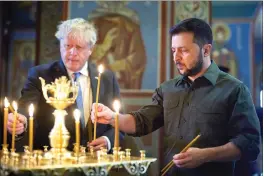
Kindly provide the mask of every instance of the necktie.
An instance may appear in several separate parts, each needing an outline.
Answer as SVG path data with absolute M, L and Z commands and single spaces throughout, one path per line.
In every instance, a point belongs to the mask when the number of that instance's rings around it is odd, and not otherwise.
M 84 114 L 83 105 L 82 92 L 80 83 L 80 81 L 78 85 L 79 85 L 78 95 L 76 99 L 77 106 L 81 113 L 81 115 L 80 120 L 82 129 L 86 128 L 85 127 Z M 73 73 L 74 75 L 74 81 L 77 82 L 79 77 L 81 76 L 81 73 L 79 72 L 75 73 Z

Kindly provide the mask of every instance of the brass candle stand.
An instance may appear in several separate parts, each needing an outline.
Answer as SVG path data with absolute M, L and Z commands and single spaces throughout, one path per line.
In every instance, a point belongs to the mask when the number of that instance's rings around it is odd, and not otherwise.
M 90 147 L 88 152 L 86 151 L 86 147 L 81 146 L 77 149 L 75 144 L 74 152 L 67 151 L 67 148 L 70 136 L 68 131 L 65 126 L 64 122 L 64 118 L 67 113 L 64 109 L 75 102 L 78 92 L 78 85 L 70 81 L 65 77 L 60 78 L 55 80 L 55 82 L 50 84 L 46 84 L 44 79 L 40 78 L 42 86 L 43 95 L 49 104 L 56 108 L 53 114 L 55 117 L 55 123 L 49 135 L 51 149 L 49 151 L 47 146 L 44 146 L 44 150 L 36 150 L 30 151 L 28 146 L 24 146 L 24 152 L 20 153 L 13 151 L 9 152 L 6 145 L 4 145 L 0 154 L 0 175 L 6 176 L 11 175 L 43 175 L 47 176 L 60 175 L 67 175 L 71 173 L 70 175 L 77 175 L 73 173 L 82 173 L 88 176 L 108 175 L 111 168 L 125 168 L 130 175 L 140 175 L 146 173 L 150 163 L 155 162 L 157 158 L 149 158 L 145 157 L 145 151 L 142 150 L 139 157 L 131 156 L 131 149 L 127 149 L 122 152 L 120 147 L 113 148 L 113 154 L 107 154 L 107 150 L 103 148 L 96 152 Z
M 28 150 L 23 153 L 17 153 L 13 154 L 6 151 L 2 151 L 1 158 L 0 175 L 6 176 L 14 174 L 21 175 L 25 174 L 35 175 L 33 176 L 42 175 L 66 175 L 66 173 L 82 173 L 88 176 L 101 176 L 108 175 L 111 168 L 120 168 L 124 167 L 130 175 L 140 175 L 145 173 L 151 163 L 157 160 L 154 158 L 147 158 L 141 154 L 141 157 L 130 156 L 130 152 L 120 151 L 119 150 L 118 157 L 111 154 L 107 154 L 106 149 L 101 149 L 95 153 L 90 150 L 89 152 L 80 152 L 80 156 L 75 156 L 74 153 L 66 159 L 62 159 L 59 161 L 55 158 L 45 154 L 47 153 L 40 150 L 36 150 L 31 153 Z
M 55 82 L 50 84 L 45 84 L 45 80 L 41 77 L 39 78 L 41 81 L 43 94 L 45 98 L 47 103 L 57 109 L 52 113 L 55 117 L 55 121 L 54 126 L 51 131 L 49 135 L 51 148 L 50 153 L 51 156 L 66 157 L 66 158 L 70 156 L 70 152 L 66 150 L 69 140 L 70 136 L 68 131 L 65 125 L 65 121 L 64 117 L 68 114 L 67 113 L 64 109 L 75 102 L 76 99 L 78 94 L 78 84 L 74 83 L 69 80 L 67 80 L 67 77 L 63 76 L 58 79 L 55 79 Z

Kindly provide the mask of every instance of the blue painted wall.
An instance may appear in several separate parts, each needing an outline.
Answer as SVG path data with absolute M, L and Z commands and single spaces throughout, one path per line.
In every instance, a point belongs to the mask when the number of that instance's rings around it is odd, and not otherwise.
M 248 18 L 253 17 L 256 10 L 256 7 L 262 2 L 258 1 L 216 1 L 212 1 L 212 17 L 216 19 L 217 18 Z
M 218 22 L 222 21 L 228 24 L 232 30 L 232 36 L 228 44 L 235 52 L 239 63 L 239 73 L 238 78 L 244 82 L 250 89 L 252 93 L 255 92 L 255 96 L 253 97 L 256 106 L 260 106 L 260 95 L 259 93 L 263 86 L 263 84 L 259 77 L 263 68 L 263 38 L 262 40 L 263 32 L 263 27 L 262 20 L 263 16 L 262 3 L 264 2 L 258 1 L 212 1 L 212 21 L 217 20 Z M 237 39 L 237 32 L 235 29 L 240 26 L 242 32 L 241 45 L 243 45 L 243 49 L 239 50 L 236 43 Z M 250 82 L 255 78 L 255 85 L 251 85 Z M 251 70 L 250 61 L 252 62 L 253 70 Z M 254 40 L 252 44 L 251 38 Z M 253 52 L 250 53 L 251 48 Z M 254 76 L 250 74 L 253 72 Z

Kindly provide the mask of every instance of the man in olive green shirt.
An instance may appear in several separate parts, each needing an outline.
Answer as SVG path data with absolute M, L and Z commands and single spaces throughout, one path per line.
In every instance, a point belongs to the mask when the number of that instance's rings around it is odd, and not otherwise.
M 256 159 L 260 151 L 258 147 L 260 140 L 260 125 L 255 110 L 249 90 L 243 83 L 230 75 L 219 70 L 218 66 L 212 61 L 210 57 L 212 49 L 212 31 L 209 25 L 200 19 L 192 18 L 182 21 L 170 30 L 172 37 L 171 47 L 174 61 L 181 76 L 165 82 L 158 88 L 155 91 L 152 98 L 152 104 L 143 107 L 137 111 L 132 112 L 128 114 L 123 114 L 119 116 L 119 127 L 122 131 L 135 136 L 142 136 L 152 132 L 164 126 L 164 165 L 173 159 L 175 165 L 167 175 L 188 176 L 233 176 L 235 161 L 241 158 L 251 161 Z M 99 104 L 98 123 L 111 123 L 114 127 L 113 118 L 113 112 L 106 106 Z M 197 131 L 202 135 L 192 148 L 183 153 L 179 152 L 197 135 Z M 94 117 L 94 109 L 93 107 L 92 120 Z

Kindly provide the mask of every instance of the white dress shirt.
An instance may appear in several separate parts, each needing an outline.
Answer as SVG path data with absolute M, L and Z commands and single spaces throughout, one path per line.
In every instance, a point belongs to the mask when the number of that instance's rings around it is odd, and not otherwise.
M 92 105 L 92 101 L 93 97 L 92 96 L 92 92 L 90 78 L 89 73 L 87 67 L 88 69 L 88 62 L 86 62 L 82 69 L 79 71 L 81 74 L 78 80 L 77 80 L 80 86 L 81 86 L 83 101 L 83 106 L 85 122 L 85 125 L 88 125 L 88 120 L 90 117 L 91 109 Z M 111 144 L 110 141 L 107 136 L 101 136 L 103 137 L 107 140 L 108 148 L 108 152 L 111 148 Z M 71 71 L 66 68 L 69 76 L 70 78 L 74 78 L 73 73 L 75 73 Z

